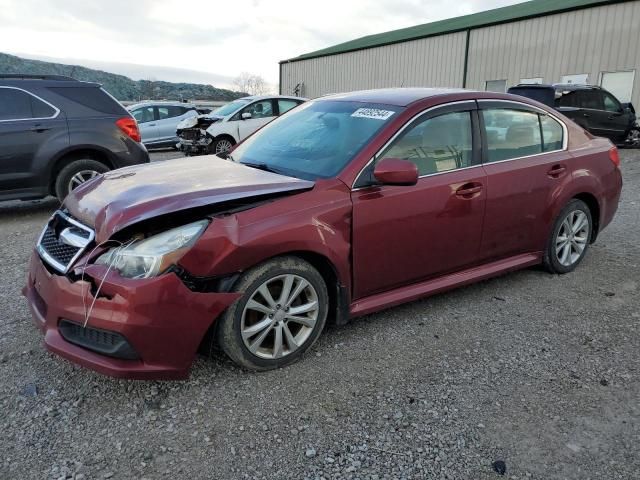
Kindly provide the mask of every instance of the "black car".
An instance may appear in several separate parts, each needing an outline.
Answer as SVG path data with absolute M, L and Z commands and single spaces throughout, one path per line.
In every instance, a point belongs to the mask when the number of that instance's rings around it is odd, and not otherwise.
M 98 84 L 78 81 L 68 77 L 48 75 L 38 76 L 0 74 L 0 200 L 41 198 L 53 194 L 62 200 L 70 191 L 83 182 L 111 169 L 149 162 L 149 154 L 141 143 L 137 123 L 124 107 Z
M 640 146 L 640 129 L 637 122 L 634 107 L 629 103 L 623 104 L 612 94 L 599 86 L 570 84 L 536 85 L 520 84 L 509 89 L 508 93 L 519 95 L 534 99 L 554 108 L 594 135 L 608 138 L 613 142 L 620 145 Z

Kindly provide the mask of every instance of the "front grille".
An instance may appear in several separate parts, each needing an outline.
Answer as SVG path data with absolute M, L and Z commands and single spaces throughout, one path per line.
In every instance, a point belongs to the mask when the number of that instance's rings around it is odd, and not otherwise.
M 83 225 L 61 211 L 56 211 L 45 227 L 41 235 L 37 245 L 37 250 L 40 256 L 45 262 L 56 270 L 62 273 L 66 273 L 71 266 L 84 251 L 93 241 L 95 236 L 93 230 Z
M 139 357 L 133 348 L 128 342 L 124 336 L 119 333 L 90 327 L 83 327 L 82 325 L 63 319 L 59 323 L 58 328 L 63 338 L 69 342 L 96 352 L 112 357 L 131 360 L 138 359 Z
M 180 137 L 186 140 L 197 140 L 201 137 L 201 133 L 200 129 L 195 128 L 193 129 L 183 129 L 180 133 Z

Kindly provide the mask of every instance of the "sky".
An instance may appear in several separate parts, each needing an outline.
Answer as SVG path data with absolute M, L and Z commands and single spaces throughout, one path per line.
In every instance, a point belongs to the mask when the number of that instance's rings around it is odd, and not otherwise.
M 184 0 L 0 0 L 0 51 L 30 58 L 76 64 L 127 75 L 131 78 L 206 83 L 221 87 L 231 87 L 234 78 L 242 72 L 260 75 L 275 88 L 278 81 L 278 62 L 293 57 L 363 36 L 495 8 L 520 2 L 516 0 L 330 0 L 313 1 L 295 0 L 203 0 L 191 2 Z

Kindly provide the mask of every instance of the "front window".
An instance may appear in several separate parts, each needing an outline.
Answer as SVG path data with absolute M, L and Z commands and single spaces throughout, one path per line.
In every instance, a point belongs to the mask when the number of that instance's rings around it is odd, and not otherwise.
M 473 162 L 472 131 L 471 111 L 447 113 L 434 117 L 420 120 L 408 129 L 397 139 L 378 157 L 377 161 L 387 158 L 397 158 L 407 160 L 417 165 L 419 175 L 425 175 L 463 168 L 471 166 Z
M 231 114 L 235 112 L 247 104 L 250 100 L 239 99 L 225 105 L 211 112 L 211 115 L 219 116 L 224 117 Z
M 400 107 L 386 105 L 325 100 L 305 103 L 286 115 L 278 118 L 251 136 L 233 151 L 233 159 L 238 162 L 257 165 L 281 173 L 306 179 L 327 178 L 332 177 L 339 173 L 374 136 L 379 131 L 402 111 Z
M 138 124 L 150 122 L 154 120 L 153 107 L 149 106 L 150 107 L 143 107 L 136 109 L 131 112 Z

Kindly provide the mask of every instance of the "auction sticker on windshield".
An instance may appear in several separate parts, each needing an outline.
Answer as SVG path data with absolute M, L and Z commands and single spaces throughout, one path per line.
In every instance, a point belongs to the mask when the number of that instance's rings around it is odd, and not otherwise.
M 373 119 L 386 120 L 392 116 L 396 112 L 386 110 L 369 108 L 360 108 L 351 114 L 351 117 L 368 118 Z

